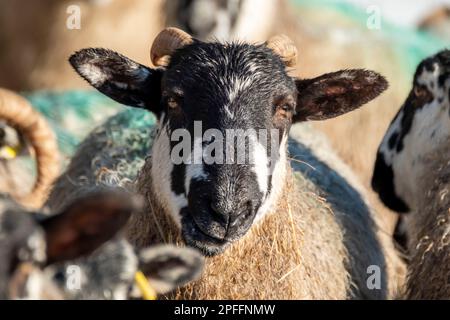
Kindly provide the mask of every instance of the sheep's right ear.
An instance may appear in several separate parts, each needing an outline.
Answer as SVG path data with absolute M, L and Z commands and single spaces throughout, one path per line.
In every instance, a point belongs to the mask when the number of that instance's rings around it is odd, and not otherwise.
M 139 253 L 140 270 L 144 273 L 153 289 L 158 293 L 163 294 L 183 285 L 198 278 L 203 270 L 204 260 L 203 256 L 197 251 L 191 248 L 183 247 L 182 248 L 171 245 L 160 245 L 141 250 Z
M 122 104 L 134 107 L 143 108 L 153 112 L 158 116 L 160 115 L 161 80 L 163 71 L 160 69 L 151 69 L 132 60 L 116 52 L 107 49 L 97 48 L 83 49 L 73 54 L 68 60 L 78 74 L 91 84 L 95 88 L 109 97 Z
M 114 192 L 97 192 L 76 200 L 71 204 L 61 213 L 40 222 L 45 232 L 47 249 L 47 264 L 75 259 L 85 255 L 89 254 L 116 235 L 125 225 L 131 214 L 140 208 L 142 202 L 124 193 Z

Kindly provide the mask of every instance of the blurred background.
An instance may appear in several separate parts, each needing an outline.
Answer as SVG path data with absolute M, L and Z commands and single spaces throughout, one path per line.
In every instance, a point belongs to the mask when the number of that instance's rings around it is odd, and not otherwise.
M 330 142 L 347 163 L 356 171 L 368 189 L 377 147 L 389 123 L 406 98 L 411 86 L 412 76 L 418 63 L 425 57 L 450 46 L 450 0 L 146 0 L 86 0 L 82 1 L 50 0 L 33 1 L 19 0 L 0 0 L 0 86 L 20 92 L 40 111 L 47 117 L 58 136 L 60 148 L 67 160 L 90 129 L 124 107 L 93 91 L 72 71 L 67 61 L 68 56 L 75 51 L 87 47 L 106 47 L 117 51 L 143 64 L 150 65 L 149 50 L 154 37 L 165 25 L 176 26 L 184 29 L 199 39 L 227 41 L 238 39 L 254 42 L 263 42 L 274 34 L 285 33 L 295 41 L 300 51 L 299 64 L 291 73 L 302 78 L 346 68 L 366 68 L 375 70 L 386 76 L 390 84 L 389 90 L 373 102 L 359 110 L 341 118 L 313 124 L 330 138 Z M 394 218 L 373 198 L 373 204 L 385 216 L 390 229 Z

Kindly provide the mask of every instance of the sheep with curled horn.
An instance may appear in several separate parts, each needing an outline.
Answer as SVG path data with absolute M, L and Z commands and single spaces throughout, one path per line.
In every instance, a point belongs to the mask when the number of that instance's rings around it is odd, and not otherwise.
M 294 79 L 287 74 L 285 66 L 295 64 L 296 50 L 287 37 L 281 36 L 261 44 L 202 42 L 177 29 L 167 28 L 155 39 L 151 51 L 151 59 L 158 68 L 148 68 L 108 49 L 83 49 L 72 55 L 70 62 L 77 72 L 98 90 L 121 103 L 153 112 L 159 120 L 156 128 L 145 126 L 143 110 L 128 110 L 112 118 L 92 132 L 80 146 L 66 171 L 57 181 L 47 204 L 55 210 L 83 188 L 118 185 L 142 195 L 146 202 L 145 209 L 131 216 L 127 231 L 128 239 L 138 247 L 156 243 L 183 243 L 200 250 L 207 256 L 203 278 L 167 297 L 206 299 L 234 298 L 259 299 L 340 299 L 357 298 L 380 299 L 390 297 L 397 284 L 396 255 L 389 238 L 378 235 L 378 224 L 360 193 L 348 183 L 355 177 L 316 132 L 306 124 L 291 126 L 297 122 L 328 119 L 349 112 L 373 99 L 386 89 L 387 83 L 383 77 L 372 71 L 358 69 L 333 72 L 311 79 Z M 208 157 L 226 157 L 228 149 L 220 149 L 223 137 L 232 139 L 231 144 L 249 151 L 243 163 L 236 161 L 230 163 L 210 162 Z M 183 133 L 193 143 L 182 154 L 189 156 L 205 156 L 185 162 L 172 157 Z M 368 267 L 379 270 L 379 289 L 368 286 Z M 239 143 L 232 134 L 241 129 L 249 129 L 247 138 Z M 200 123 L 203 128 L 199 135 L 193 128 Z M 125 169 L 141 164 L 139 172 Z M 252 129 L 260 129 L 258 138 L 252 134 Z M 264 131 L 277 133 L 264 138 Z
M 0 299 L 124 299 L 128 298 L 141 299 L 156 299 L 157 294 L 166 293 L 197 278 L 201 272 L 204 260 L 199 253 L 192 249 L 176 247 L 172 245 L 152 246 L 136 250 L 123 237 L 122 230 L 130 215 L 141 207 L 142 201 L 123 192 L 107 189 L 81 195 L 61 211 L 52 215 L 30 212 L 12 201 L 5 198 L 0 199 L 0 257 L 2 261 L 0 268 Z
M 9 194 L 22 204 L 31 208 L 39 208 L 45 201 L 52 183 L 59 174 L 59 152 L 56 141 L 56 137 L 44 118 L 36 111 L 32 107 L 25 99 L 10 91 L 0 88 L 0 171 L 2 178 L 0 182 L 0 192 Z M 29 154 L 35 156 L 37 176 L 33 186 L 32 176 L 23 167 L 18 158 Z

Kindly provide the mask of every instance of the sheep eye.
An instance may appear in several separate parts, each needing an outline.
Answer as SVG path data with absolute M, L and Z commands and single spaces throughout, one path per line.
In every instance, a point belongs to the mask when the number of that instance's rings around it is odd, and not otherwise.
M 287 118 L 291 118 L 293 114 L 294 109 L 292 105 L 287 103 L 282 103 L 284 104 L 277 105 L 276 108 L 276 115 L 281 116 Z
M 425 87 L 421 86 L 416 86 L 414 89 L 414 94 L 418 97 L 422 97 L 427 95 L 428 94 L 428 90 Z
M 174 109 L 178 108 L 179 104 L 177 100 L 178 99 L 172 98 L 174 97 L 169 97 L 167 100 L 167 104 L 170 109 Z

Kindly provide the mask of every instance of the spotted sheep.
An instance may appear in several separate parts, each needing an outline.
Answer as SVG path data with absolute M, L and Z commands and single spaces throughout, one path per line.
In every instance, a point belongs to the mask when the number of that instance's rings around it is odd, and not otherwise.
M 137 298 L 155 299 L 157 293 L 165 293 L 198 277 L 203 264 L 203 259 L 199 253 L 192 249 L 166 245 L 154 246 L 136 250 L 124 239 L 122 230 L 133 211 L 138 210 L 142 202 L 136 198 L 116 191 L 102 190 L 82 196 L 76 199 L 60 212 L 49 216 L 48 212 L 35 213 L 2 196 L 0 200 L 0 256 L 2 263 L 0 267 L 0 299 L 114 299 Z
M 148 68 L 110 50 L 102 49 L 84 49 L 71 56 L 70 61 L 75 70 L 95 88 L 119 102 L 137 108 L 118 115 L 93 131 L 80 146 L 66 171 L 56 182 L 47 204 L 54 211 L 81 190 L 115 186 L 142 195 L 146 202 L 145 210 L 132 215 L 127 232 L 128 239 L 138 247 L 161 242 L 184 244 L 199 249 L 207 258 L 203 277 L 167 297 L 204 299 L 213 298 L 302 298 L 309 299 L 388 298 L 398 281 L 394 261 L 396 257 L 392 244 L 380 231 L 376 220 L 361 194 L 341 174 L 352 177 L 351 172 L 331 150 L 321 136 L 307 125 L 291 126 L 295 123 L 332 118 L 351 111 L 378 96 L 387 86 L 386 80 L 376 72 L 365 70 L 343 70 L 311 79 L 297 79 L 288 75 L 287 66 L 295 66 L 296 48 L 286 36 L 278 36 L 262 44 L 202 42 L 174 27 L 162 31 L 152 44 L 151 57 L 157 68 Z M 254 129 L 277 130 L 276 143 L 264 144 L 250 138 L 241 143 L 241 147 L 256 151 L 242 163 L 206 163 L 203 157 L 198 162 L 174 164 L 172 155 L 178 141 L 171 138 L 178 128 L 190 134 L 191 152 L 195 155 L 194 145 L 199 146 L 201 156 L 214 139 L 203 134 L 208 130 L 227 136 L 227 130 Z M 380 271 L 381 287 L 372 291 L 367 284 L 367 269 L 374 264 Z M 147 113 L 141 109 L 150 111 L 159 119 L 156 129 L 143 125 L 141 120 Z M 202 134 L 195 133 L 195 122 L 202 122 Z M 126 169 L 140 164 L 139 172 Z M 225 145 L 221 152 L 226 159 L 227 150 Z M 289 166 L 288 149 L 293 160 Z
M 405 243 L 411 257 L 408 268 L 409 272 L 405 297 L 411 299 L 450 299 L 450 243 L 449 186 L 450 101 L 450 50 L 445 50 L 424 60 L 418 67 L 414 77 L 413 86 L 406 101 L 390 125 L 380 145 L 373 174 L 372 185 L 384 203 L 390 208 L 402 214 L 397 233 Z

